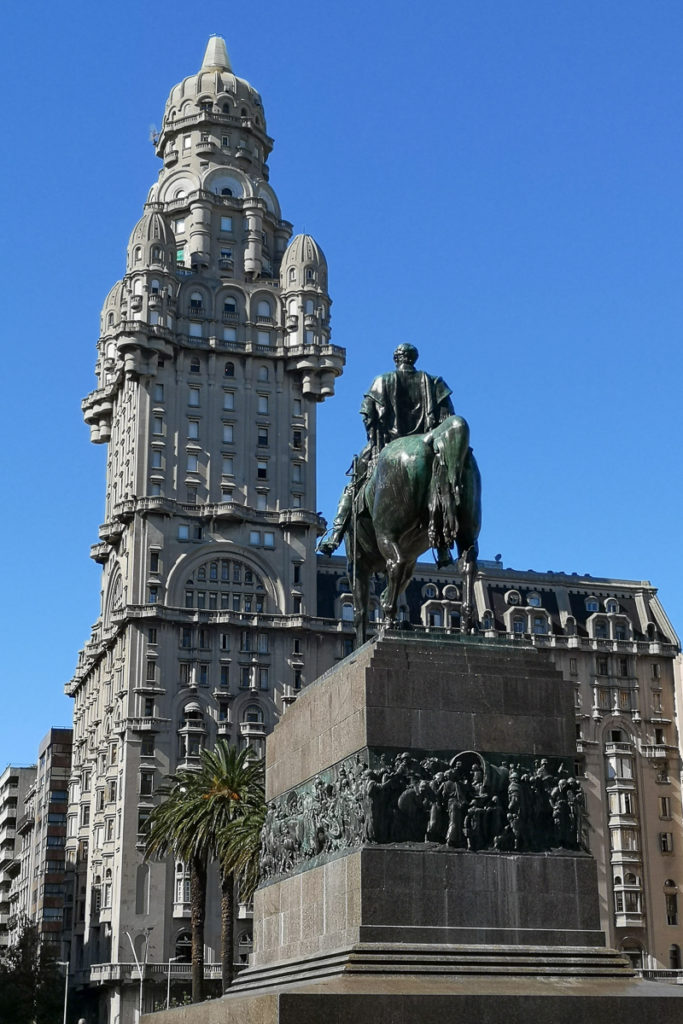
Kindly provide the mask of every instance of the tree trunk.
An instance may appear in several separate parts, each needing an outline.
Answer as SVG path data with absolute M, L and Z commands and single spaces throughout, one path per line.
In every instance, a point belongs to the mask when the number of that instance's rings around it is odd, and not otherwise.
M 227 991 L 234 979 L 234 904 L 235 878 L 233 872 L 225 873 L 221 870 L 221 952 L 222 984 L 223 992 Z
M 207 868 L 205 859 L 198 857 L 193 857 L 190 864 L 191 927 L 192 933 L 192 1002 L 201 1002 L 204 998 L 204 944 L 207 874 Z

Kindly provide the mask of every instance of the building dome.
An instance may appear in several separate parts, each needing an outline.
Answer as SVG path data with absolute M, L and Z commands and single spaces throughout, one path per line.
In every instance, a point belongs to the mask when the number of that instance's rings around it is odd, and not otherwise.
M 280 273 L 281 287 L 288 292 L 294 288 L 308 288 L 325 290 L 327 282 L 327 263 L 323 251 L 317 243 L 309 234 L 298 234 L 290 243 L 283 255 Z
M 316 268 L 327 269 L 327 262 L 322 250 L 312 236 L 305 234 L 299 234 L 292 239 L 283 256 L 282 267 L 309 265 Z
M 156 210 L 146 210 L 142 217 L 135 226 L 129 240 L 127 255 L 127 271 L 153 266 L 172 266 L 175 246 L 175 240 L 173 232 L 162 215 Z
M 265 132 L 265 119 L 260 95 L 248 82 L 233 73 L 224 39 L 218 36 L 212 36 L 207 45 L 201 67 L 198 72 L 185 78 L 171 90 L 166 105 L 162 130 L 172 128 L 175 119 L 192 115 L 202 103 L 211 100 L 218 103 L 219 108 L 223 113 L 239 118 L 253 119 Z

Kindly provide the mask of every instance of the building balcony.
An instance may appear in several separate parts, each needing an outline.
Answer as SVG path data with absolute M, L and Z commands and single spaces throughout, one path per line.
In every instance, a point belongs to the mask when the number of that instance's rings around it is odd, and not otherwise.
M 650 744 L 640 743 L 640 753 L 645 757 L 652 760 L 664 760 L 673 755 L 677 754 L 677 748 L 668 744 Z
M 218 737 L 226 738 L 230 738 L 232 729 L 232 723 L 228 721 L 221 721 L 217 723 L 217 733 Z
M 257 324 L 262 324 L 274 326 L 276 322 L 274 318 L 270 316 L 257 315 L 256 320 Z
M 110 547 L 109 543 L 101 542 L 90 546 L 90 558 L 100 564 L 104 564 L 107 560 L 109 553 Z
M 239 324 L 239 313 L 235 312 L 227 312 L 223 311 L 222 318 L 223 323 L 230 324 Z
M 18 834 L 23 835 L 34 827 L 35 821 L 35 816 L 33 811 L 29 811 L 23 815 L 17 820 L 16 830 Z
M 234 272 L 234 260 L 230 258 L 219 258 L 218 264 L 220 271 L 226 274 L 231 276 Z M 224 317 L 224 322 L 226 322 L 225 319 L 225 314 Z
M 633 745 L 630 743 L 619 742 L 617 743 L 609 743 L 605 744 L 605 754 L 608 755 L 622 754 L 633 755 Z
M 173 149 L 167 151 L 164 155 L 164 167 L 170 167 L 174 165 L 178 162 L 179 155 L 177 150 Z
M 216 143 L 212 140 L 202 140 L 196 144 L 195 149 L 197 155 L 204 156 L 204 155 L 209 156 L 216 148 Z

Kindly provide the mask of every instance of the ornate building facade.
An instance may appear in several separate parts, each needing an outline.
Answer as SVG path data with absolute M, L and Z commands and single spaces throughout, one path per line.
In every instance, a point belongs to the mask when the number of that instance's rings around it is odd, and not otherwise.
M 299 688 L 329 666 L 339 643 L 340 625 L 317 619 L 315 542 L 323 526 L 315 510 L 316 408 L 333 390 L 344 363 L 344 350 L 330 344 L 330 302 L 325 256 L 311 236 L 292 234 L 269 180 L 267 161 L 272 146 L 259 93 L 232 71 L 223 39 L 210 39 L 200 70 L 172 88 L 155 146 L 163 165 L 129 240 L 125 273 L 104 301 L 96 365 L 97 387 L 82 403 L 93 442 L 107 444 L 105 520 L 90 554 L 102 567 L 101 611 L 67 691 L 74 698 L 74 754 L 66 848 L 74 879 L 74 921 L 71 968 L 78 987 L 98 993 L 98 1020 L 131 1021 L 138 988 L 132 980 L 134 957 L 158 966 L 188 955 L 189 886 L 184 864 L 145 864 L 141 834 L 161 780 L 176 769 L 196 764 L 200 749 L 221 737 L 262 750 L 264 735 Z M 207 962 L 219 961 L 219 921 L 211 917 L 207 931 Z M 247 956 L 249 933 L 240 932 L 237 957 Z
M 591 851 L 597 862 L 603 927 L 610 945 L 626 952 L 643 972 L 683 969 L 683 825 L 681 800 L 680 679 L 680 642 L 651 584 L 646 581 L 629 581 L 561 573 L 519 572 L 493 562 L 482 562 L 475 585 L 476 615 L 483 637 L 546 649 L 575 691 L 576 771 L 586 793 Z M 459 630 L 462 589 L 460 580 L 450 572 L 421 564 L 402 599 L 400 614 L 405 619 L 436 635 Z M 343 558 L 320 560 L 318 612 L 322 618 L 336 617 L 347 623 L 353 610 Z M 350 627 L 346 642 L 348 651 L 352 635 Z

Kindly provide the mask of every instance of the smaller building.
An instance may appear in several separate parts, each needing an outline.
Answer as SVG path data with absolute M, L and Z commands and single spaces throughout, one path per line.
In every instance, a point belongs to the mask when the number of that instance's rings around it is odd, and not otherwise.
M 66 812 L 68 796 L 68 781 L 71 768 L 72 730 L 68 728 L 51 728 L 39 745 L 37 766 L 31 770 L 34 775 L 26 788 L 21 811 L 16 820 L 16 844 L 9 895 L 10 914 L 8 922 L 9 942 L 16 940 L 23 922 L 28 920 L 35 924 L 42 940 L 51 944 L 58 959 L 68 960 L 73 896 L 67 889 L 65 870 Z
M 11 940 L 10 923 L 14 916 L 11 903 L 11 893 L 12 883 L 19 870 L 19 860 L 17 848 L 17 825 L 23 814 L 27 792 L 34 782 L 37 766 L 22 767 L 10 765 L 0 774 L 0 948 L 9 945 Z

